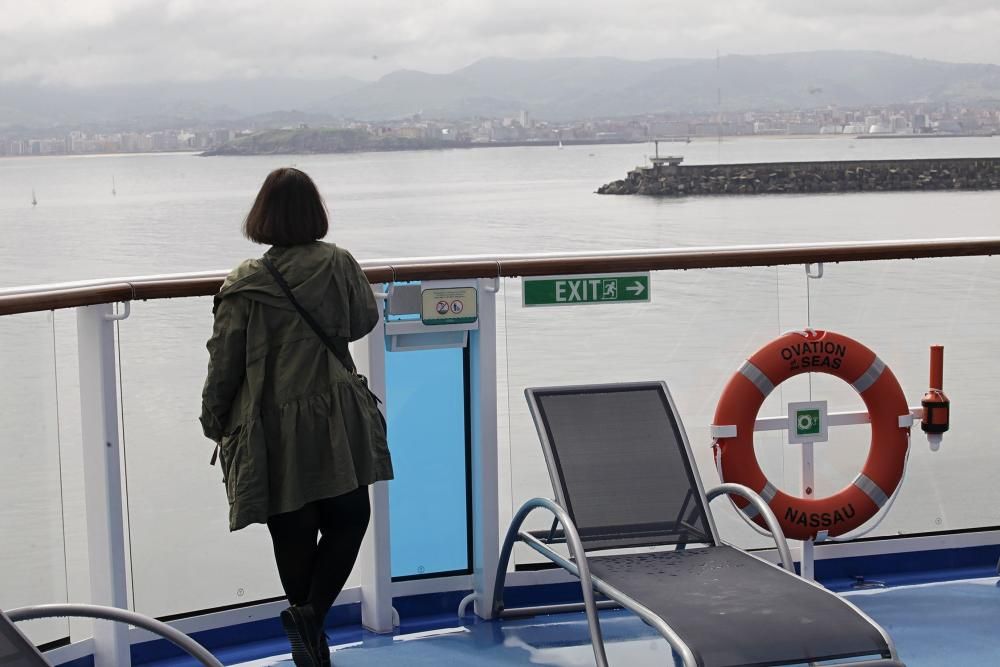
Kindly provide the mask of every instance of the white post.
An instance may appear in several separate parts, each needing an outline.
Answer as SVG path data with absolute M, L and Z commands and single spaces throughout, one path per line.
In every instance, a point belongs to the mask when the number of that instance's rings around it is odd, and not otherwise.
M 118 409 L 113 312 L 112 303 L 77 308 L 82 438 L 91 595 L 92 603 L 127 609 L 127 583 Z M 130 649 L 127 626 L 119 623 L 99 622 L 94 625 L 94 664 L 130 667 Z
M 495 575 L 499 557 L 498 446 L 497 440 L 496 291 L 499 281 L 481 279 L 478 286 L 479 298 L 479 328 L 470 335 L 471 374 L 472 465 L 473 586 L 475 596 L 475 613 L 482 619 L 491 619 Z
M 802 451 L 802 478 L 803 496 L 810 499 L 814 497 L 815 490 L 814 485 L 815 481 L 814 466 L 814 442 L 801 443 Z M 804 540 L 802 546 L 801 565 L 801 576 L 808 580 L 814 580 L 814 540 Z
M 359 556 L 361 583 L 362 626 L 375 633 L 392 633 L 394 628 L 391 583 L 391 569 L 389 491 L 387 482 L 377 482 L 370 487 L 371 519 Z M 386 404 L 385 353 L 385 324 L 381 319 L 368 336 L 354 344 L 354 357 L 361 373 L 367 376 L 371 390 Z

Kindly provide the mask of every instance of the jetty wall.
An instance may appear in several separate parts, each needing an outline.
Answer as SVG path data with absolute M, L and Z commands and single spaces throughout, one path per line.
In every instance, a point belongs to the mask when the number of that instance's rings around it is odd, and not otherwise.
M 626 178 L 605 185 L 598 189 L 598 194 L 639 194 L 659 196 L 674 196 L 728 194 L 755 194 L 935 190 L 973 190 L 1000 189 L 1000 157 L 988 158 L 968 158 L 796 162 L 690 165 L 674 165 L 666 164 L 638 168 L 628 173 Z

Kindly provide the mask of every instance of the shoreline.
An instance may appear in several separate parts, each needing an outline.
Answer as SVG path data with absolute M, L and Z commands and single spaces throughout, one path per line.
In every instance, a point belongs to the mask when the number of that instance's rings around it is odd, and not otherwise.
M 92 153 L 69 153 L 37 155 L 0 155 L 0 160 L 4 160 L 8 159 L 15 160 L 23 159 L 60 158 L 93 158 L 116 157 L 162 156 L 185 155 L 200 155 L 201 151 L 194 149 L 185 149 L 183 150 L 159 151 L 137 152 L 114 152 Z
M 948 134 L 944 133 L 908 134 L 893 134 L 865 134 L 857 135 L 853 138 L 862 140 L 879 139 L 930 139 L 953 138 L 992 138 L 998 136 L 992 133 L 988 134 L 962 133 Z
M 201 157 L 246 157 L 276 155 L 291 155 L 295 156 L 314 155 L 358 154 L 415 151 L 434 151 L 479 148 L 542 147 L 558 147 L 559 140 L 527 140 L 506 142 L 466 142 L 424 147 L 377 148 L 373 147 L 356 150 L 328 151 L 287 151 L 235 153 L 212 153 L 215 149 L 207 150 L 191 149 L 138 152 L 67 153 L 39 155 L 0 155 L 0 161 L 39 158 L 88 158 L 187 155 Z M 846 141 L 880 139 L 943 139 L 974 138 L 979 139 L 1000 138 L 998 134 L 859 135 L 831 134 L 757 134 L 751 135 L 691 136 L 690 143 L 681 139 L 659 142 L 667 146 L 674 144 L 706 143 L 750 141 L 754 140 L 765 141 L 791 140 L 796 141 Z M 576 139 L 562 140 L 563 147 L 578 146 L 625 145 L 653 144 L 654 138 L 644 139 Z
M 431 151 L 523 147 L 548 147 L 589 146 L 612 145 L 633 145 L 651 143 L 651 139 L 570 139 L 566 140 L 534 140 L 491 142 L 438 142 L 432 145 L 398 146 L 368 146 L 356 149 L 334 150 L 287 150 L 283 149 L 269 150 L 228 150 L 224 147 L 197 153 L 198 157 L 247 157 L 277 155 L 328 155 L 403 152 L 407 151 L 418 152 Z

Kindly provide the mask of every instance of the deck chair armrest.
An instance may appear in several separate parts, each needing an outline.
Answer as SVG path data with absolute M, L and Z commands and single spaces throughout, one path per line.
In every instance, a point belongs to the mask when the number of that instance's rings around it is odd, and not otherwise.
M 498 614 L 503 608 L 502 596 L 507 567 L 515 543 L 522 540 L 522 533 L 544 543 L 545 538 L 554 537 L 557 531 L 558 539 L 554 541 L 567 544 L 571 560 L 569 569 L 590 587 L 590 576 L 585 550 L 574 523 L 564 508 L 553 499 L 537 497 L 525 502 L 515 514 L 511 521 L 501 548 L 494 590 L 494 598 L 492 608 L 494 615 Z M 543 509 L 552 514 L 555 520 L 554 525 L 562 526 L 558 531 L 549 530 L 543 531 L 521 531 L 521 527 L 528 516 L 536 509 Z
M 17 608 L 6 612 L 9 618 L 14 622 L 55 617 L 79 617 L 105 620 L 127 624 L 144 629 L 168 640 L 196 659 L 206 667 L 223 667 L 222 663 L 200 644 L 184 633 L 160 621 L 138 613 L 113 607 L 85 604 L 49 604 Z
M 724 483 L 706 492 L 706 498 L 710 502 L 715 498 L 722 495 L 738 495 L 749 501 L 763 518 L 775 541 L 782 566 L 792 574 L 796 574 L 788 543 L 773 512 L 765 500 L 758 494 L 748 487 L 742 485 L 730 483 Z
M 598 618 L 592 578 L 590 572 L 584 548 L 575 525 L 566 510 L 552 499 L 538 497 L 526 501 L 513 517 L 502 545 L 496 573 L 492 606 L 492 616 L 499 617 L 503 610 L 503 593 L 507 567 L 514 545 L 521 537 L 521 527 L 528 515 L 533 511 L 540 508 L 549 511 L 562 527 L 562 531 L 573 562 L 566 561 L 557 563 L 580 578 L 590 634 L 597 667 L 608 667 L 608 663 Z M 530 540 L 532 535 L 525 533 Z

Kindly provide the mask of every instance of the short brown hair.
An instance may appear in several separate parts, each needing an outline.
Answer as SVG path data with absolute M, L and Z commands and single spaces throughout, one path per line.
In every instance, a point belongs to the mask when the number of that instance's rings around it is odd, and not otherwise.
M 257 243 L 278 246 L 292 246 L 311 242 L 325 237 L 329 229 L 328 217 L 324 202 L 312 179 L 306 173 L 294 168 L 280 168 L 271 172 L 266 178 L 243 224 L 243 233 L 249 239 Z

